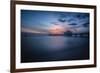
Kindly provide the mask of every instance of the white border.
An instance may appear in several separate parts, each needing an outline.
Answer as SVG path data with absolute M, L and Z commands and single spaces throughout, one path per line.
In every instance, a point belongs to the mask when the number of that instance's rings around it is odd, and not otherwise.
M 94 10 L 92 9 L 78 8 L 63 7 L 58 7 L 44 6 L 29 5 L 16 5 L 16 23 L 15 21 L 16 25 L 16 69 L 30 68 L 34 68 L 47 67 L 53 67 L 57 66 L 55 67 L 60 66 L 69 66 L 80 65 L 93 64 L 94 62 L 94 35 L 93 37 L 94 33 Z M 20 25 L 20 15 L 21 17 L 20 12 L 21 9 L 32 10 L 36 10 L 51 11 L 55 11 L 70 12 L 86 12 L 90 13 L 90 46 L 91 44 L 90 49 L 90 60 L 83 60 L 69 61 L 60 61 L 48 62 L 44 62 L 30 63 L 19 63 L 21 62 L 21 58 L 19 57 L 21 57 L 20 44 L 21 43 L 20 40 L 21 39 L 20 36 L 20 29 L 21 31 L 20 27 L 21 23 Z

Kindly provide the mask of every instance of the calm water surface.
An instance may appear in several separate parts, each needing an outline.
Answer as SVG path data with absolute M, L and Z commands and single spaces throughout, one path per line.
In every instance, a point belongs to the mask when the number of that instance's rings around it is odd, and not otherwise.
M 75 37 L 59 36 L 26 36 L 28 37 L 22 36 L 21 39 L 21 62 L 36 62 L 51 61 L 62 61 L 67 60 L 65 61 L 70 60 L 82 60 L 89 59 L 89 38 L 81 37 Z

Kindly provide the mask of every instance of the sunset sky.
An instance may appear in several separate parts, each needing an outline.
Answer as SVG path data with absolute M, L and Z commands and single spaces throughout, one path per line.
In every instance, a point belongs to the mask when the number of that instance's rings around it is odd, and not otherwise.
M 89 32 L 89 24 L 90 26 L 89 21 L 89 13 L 85 13 L 69 12 L 64 12 L 48 11 L 43 11 L 27 10 L 21 10 L 21 32 L 34 33 L 45 33 L 47 34 L 51 32 L 55 34 L 57 33 L 61 33 L 61 34 L 65 32 L 70 31 L 74 33 L 80 33 Z

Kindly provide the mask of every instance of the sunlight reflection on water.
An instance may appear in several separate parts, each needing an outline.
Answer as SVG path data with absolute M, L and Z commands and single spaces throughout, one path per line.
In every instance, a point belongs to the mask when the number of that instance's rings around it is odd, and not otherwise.
M 45 48 L 46 46 L 48 50 L 54 50 L 52 51 L 57 50 L 63 49 L 66 45 L 67 46 L 66 42 L 67 38 L 63 37 L 62 39 L 62 36 L 56 36 L 52 37 L 49 37 L 48 39 L 48 43 L 47 41 L 43 42 L 45 44 Z

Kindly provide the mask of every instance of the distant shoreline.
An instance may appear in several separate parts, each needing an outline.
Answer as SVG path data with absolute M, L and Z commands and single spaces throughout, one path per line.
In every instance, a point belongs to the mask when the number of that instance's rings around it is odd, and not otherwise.
M 75 37 L 89 37 L 89 35 L 87 34 L 69 34 L 71 35 L 67 34 L 69 35 L 61 34 L 41 34 L 29 33 L 21 32 L 21 36 L 26 36 L 24 37 L 33 36 L 62 36 Z

